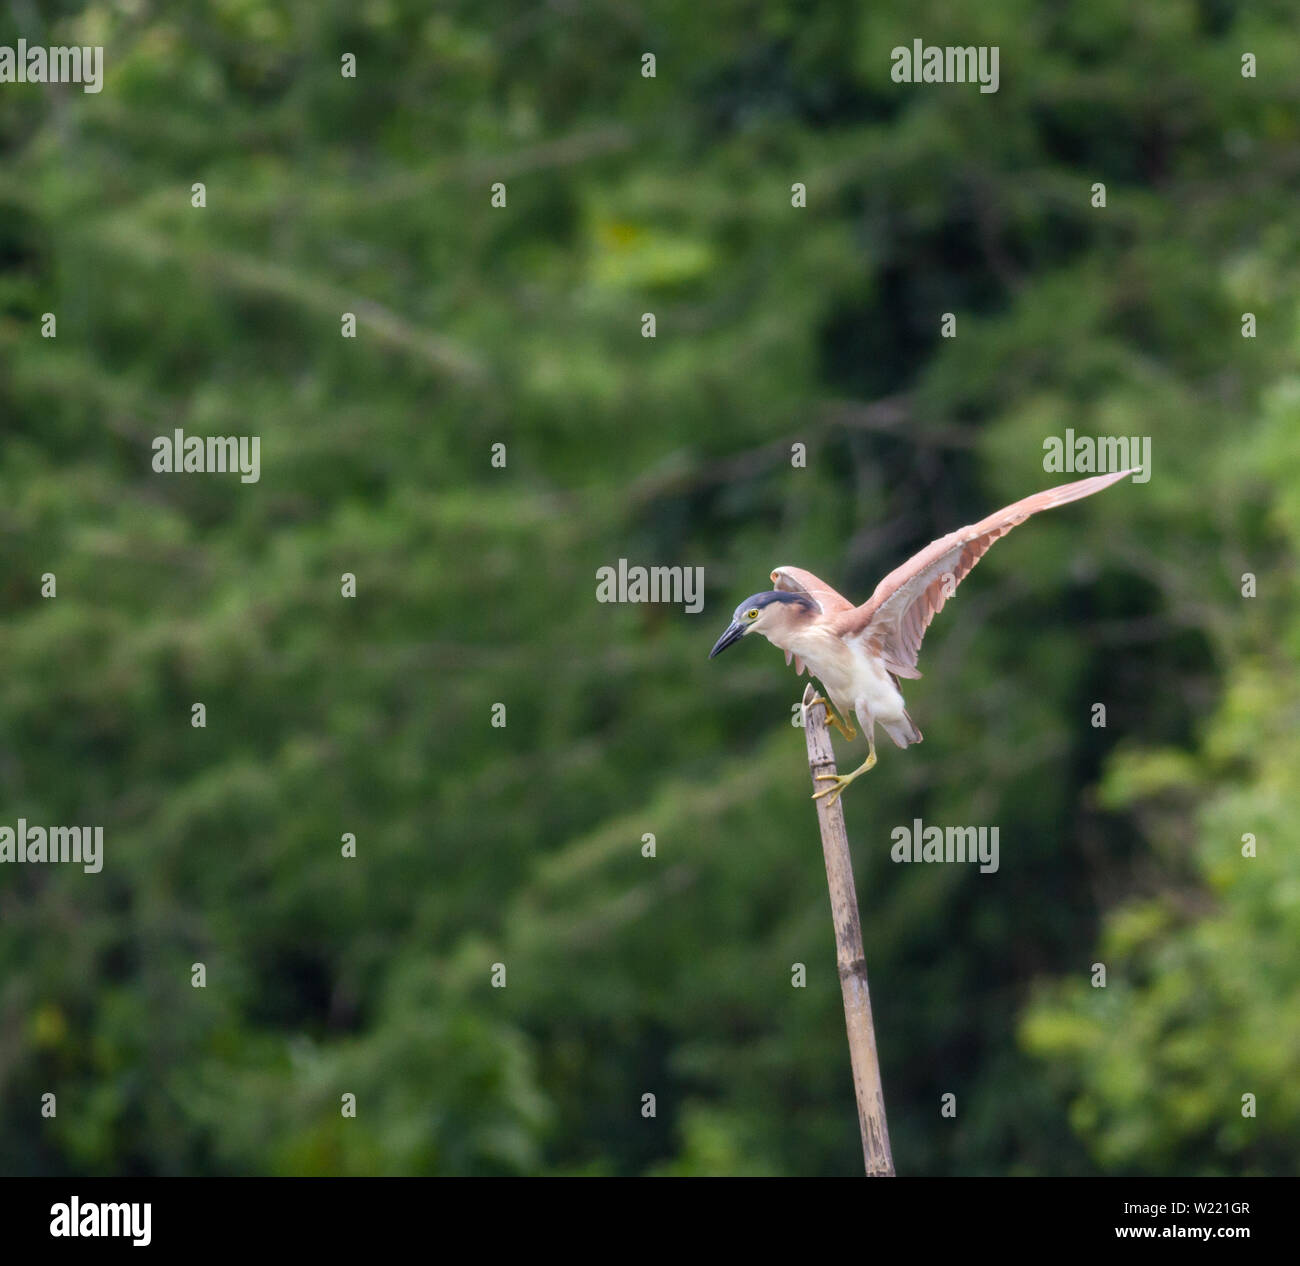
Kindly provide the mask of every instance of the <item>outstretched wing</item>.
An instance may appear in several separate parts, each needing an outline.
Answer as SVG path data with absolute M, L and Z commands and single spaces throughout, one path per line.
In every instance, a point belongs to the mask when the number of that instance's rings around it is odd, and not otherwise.
M 1036 493 L 1000 510 L 976 524 L 959 529 L 935 541 L 883 579 L 867 602 L 839 616 L 834 630 L 845 639 L 861 636 L 870 652 L 881 659 L 889 671 L 900 677 L 919 678 L 916 661 L 924 634 L 936 614 L 993 543 L 1032 515 L 1094 494 L 1133 473 L 1132 469 L 1075 481 Z
M 853 612 L 854 604 L 811 572 L 793 566 L 780 566 L 770 574 L 775 590 L 800 593 L 814 601 L 825 616 L 832 617 Z M 800 658 L 793 655 L 797 675 L 802 675 L 804 666 Z M 788 649 L 785 653 L 787 665 L 791 662 L 792 653 Z

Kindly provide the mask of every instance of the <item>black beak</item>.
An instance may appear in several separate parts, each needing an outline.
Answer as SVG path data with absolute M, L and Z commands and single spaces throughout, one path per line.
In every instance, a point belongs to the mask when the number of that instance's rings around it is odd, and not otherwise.
M 734 620 L 715 644 L 710 653 L 709 658 L 711 659 L 741 639 L 745 635 L 746 627 Z

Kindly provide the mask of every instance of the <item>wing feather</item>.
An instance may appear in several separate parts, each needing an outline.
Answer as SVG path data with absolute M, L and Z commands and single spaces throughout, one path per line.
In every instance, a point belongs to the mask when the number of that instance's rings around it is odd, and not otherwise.
M 1070 482 L 1032 495 L 1005 507 L 977 523 L 939 538 L 884 578 L 866 603 L 838 614 L 833 630 L 846 639 L 863 637 L 870 651 L 881 659 L 889 671 L 903 678 L 919 678 L 916 663 L 923 637 L 933 619 L 959 585 L 989 549 L 998 540 L 1032 515 L 1094 494 L 1133 473 L 1132 469 Z
M 780 566 L 770 574 L 775 589 L 779 591 L 801 593 L 817 603 L 823 614 L 830 616 L 853 610 L 855 605 L 824 581 L 807 570 L 791 566 Z

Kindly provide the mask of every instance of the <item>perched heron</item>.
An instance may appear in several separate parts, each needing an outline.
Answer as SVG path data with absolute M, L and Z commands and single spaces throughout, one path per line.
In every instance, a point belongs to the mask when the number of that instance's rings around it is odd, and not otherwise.
M 710 651 L 710 659 L 751 633 L 759 633 L 785 652 L 786 662 L 818 679 L 826 693 L 815 700 L 826 705 L 828 721 L 848 739 L 856 737 L 850 716 L 855 712 L 870 746 L 867 760 L 849 775 L 817 775 L 832 784 L 813 795 L 833 803 L 854 780 L 876 764 L 874 730 L 877 722 L 901 749 L 921 741 L 922 735 L 906 709 L 897 678 L 920 678 L 916 663 L 923 636 L 934 616 L 994 542 L 1034 514 L 1095 494 L 1132 473 L 1132 469 L 1075 481 L 1036 493 L 935 541 L 883 579 L 869 600 L 858 607 L 809 571 L 785 565 L 770 573 L 775 590 L 755 594 L 737 606 L 731 623 Z

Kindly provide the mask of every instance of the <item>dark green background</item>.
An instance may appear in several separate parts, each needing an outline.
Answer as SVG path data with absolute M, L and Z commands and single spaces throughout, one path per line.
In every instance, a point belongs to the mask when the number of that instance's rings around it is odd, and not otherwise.
M 0 603 L 0 820 L 104 826 L 104 870 L 0 868 L 0 1170 L 9 1173 L 839 1174 L 861 1169 L 825 884 L 800 734 L 788 721 L 803 686 L 765 643 L 705 659 L 734 606 L 782 562 L 810 567 L 856 599 L 928 540 L 1043 486 L 1042 440 L 1065 432 L 1151 436 L 1154 476 L 1037 520 L 998 546 L 934 625 L 906 697 L 927 741 L 880 764 L 846 796 L 896 1161 L 904 1174 L 1290 1173 L 1300 1158 L 1300 822 L 1297 818 L 1300 489 L 1300 40 L 1291 3 L 620 3 L 138 2 L 12 6 L 0 42 L 103 44 L 105 90 L 0 84 Z M 911 820 L 1000 827 L 1001 870 L 893 865 L 888 833 Z M 705 567 L 705 612 L 595 602 L 595 569 L 618 561 Z M 173 431 L 261 436 L 262 481 L 151 472 L 151 440 Z M 913 41 L 1000 47 L 1001 91 L 890 82 L 890 48 Z

